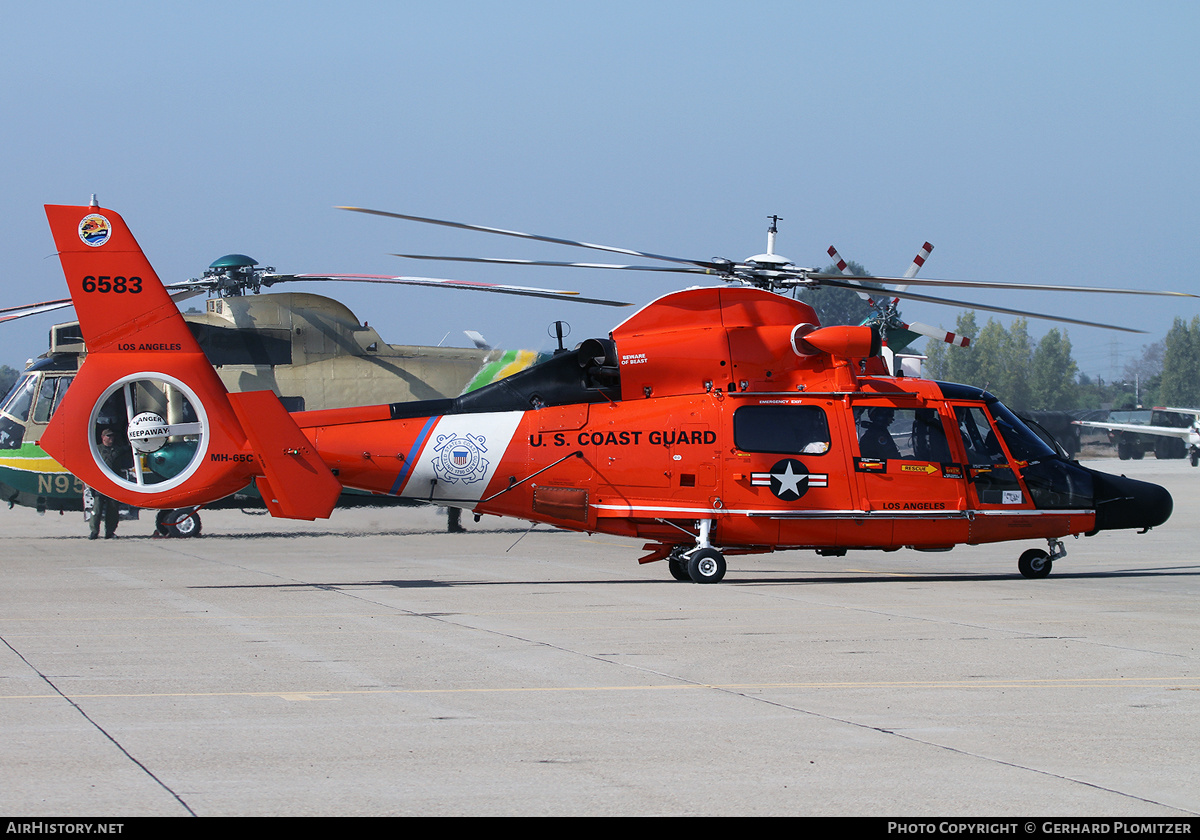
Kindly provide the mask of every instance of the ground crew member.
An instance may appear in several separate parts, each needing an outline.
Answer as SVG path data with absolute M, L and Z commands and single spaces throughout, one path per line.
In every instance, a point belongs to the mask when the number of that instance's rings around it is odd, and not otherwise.
M 101 520 L 103 519 L 105 530 L 104 539 L 115 538 L 115 532 L 119 519 L 118 504 L 116 500 L 102 494 L 92 489 L 93 505 L 89 520 L 90 530 L 89 539 L 98 539 Z M 98 451 L 101 459 L 113 474 L 120 475 L 123 452 L 116 447 L 114 430 L 107 428 L 102 431 Z

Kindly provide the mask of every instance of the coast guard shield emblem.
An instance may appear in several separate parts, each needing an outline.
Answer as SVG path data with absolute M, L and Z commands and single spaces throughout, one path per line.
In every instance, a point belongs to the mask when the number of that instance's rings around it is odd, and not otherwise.
M 482 456 L 487 450 L 484 437 L 467 434 L 465 436 L 447 435 L 439 435 L 434 449 L 437 454 L 432 462 L 432 468 L 437 480 L 449 483 L 461 481 L 465 484 L 471 484 L 483 478 L 490 463 Z

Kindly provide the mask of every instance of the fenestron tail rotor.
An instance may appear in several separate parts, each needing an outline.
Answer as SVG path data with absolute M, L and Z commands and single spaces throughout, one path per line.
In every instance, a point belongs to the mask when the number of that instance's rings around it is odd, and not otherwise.
M 207 448 L 208 420 L 204 405 L 193 390 L 181 380 L 167 374 L 139 372 L 122 378 L 105 390 L 94 402 L 90 427 L 97 429 L 121 426 L 132 450 L 132 464 L 111 464 L 102 459 L 96 435 L 90 438 L 97 465 L 106 471 L 107 479 L 138 493 L 160 493 L 177 487 L 195 472 L 203 462 Z

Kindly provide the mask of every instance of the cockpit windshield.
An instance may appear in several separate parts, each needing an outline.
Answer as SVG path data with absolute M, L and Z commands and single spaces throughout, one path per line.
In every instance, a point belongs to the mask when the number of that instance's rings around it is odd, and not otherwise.
M 27 374 L 18 381 L 6 398 L 2 410 L 20 421 L 24 422 L 28 420 L 29 412 L 32 405 L 36 383 L 38 378 L 36 374 Z
M 998 401 L 989 403 L 988 407 L 995 421 L 996 426 L 1012 457 L 1018 461 L 1033 462 L 1057 456 L 1055 450 L 1047 444 L 1009 409 Z

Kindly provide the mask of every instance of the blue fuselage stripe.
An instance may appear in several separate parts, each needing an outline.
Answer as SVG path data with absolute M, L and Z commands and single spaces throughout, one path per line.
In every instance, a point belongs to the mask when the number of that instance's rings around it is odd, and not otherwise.
M 390 495 L 399 495 L 410 474 L 414 467 L 425 442 L 440 416 L 435 416 L 428 419 L 418 436 L 412 447 L 406 455 L 403 466 L 390 491 Z

